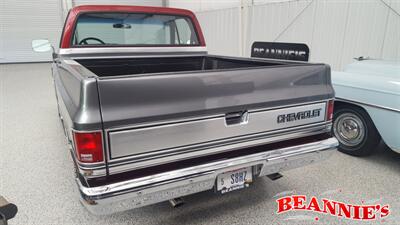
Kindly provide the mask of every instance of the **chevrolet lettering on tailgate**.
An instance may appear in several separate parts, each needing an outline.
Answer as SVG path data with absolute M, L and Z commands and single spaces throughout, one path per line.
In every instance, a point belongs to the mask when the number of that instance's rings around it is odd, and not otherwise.
M 300 120 L 308 119 L 320 116 L 321 108 L 318 108 L 318 109 L 302 111 L 299 112 L 286 114 L 280 115 L 277 118 L 277 122 L 280 123 L 290 122 Z

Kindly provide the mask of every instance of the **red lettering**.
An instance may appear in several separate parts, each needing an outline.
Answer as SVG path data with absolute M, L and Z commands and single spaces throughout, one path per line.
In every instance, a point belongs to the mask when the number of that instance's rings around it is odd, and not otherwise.
M 326 213 L 328 213 L 332 215 L 336 215 L 336 209 L 335 211 L 336 206 L 336 202 L 328 200 L 329 199 L 322 199 L 323 203 L 323 211 L 321 212 Z M 328 211 L 329 209 L 329 213 Z
M 292 209 L 292 205 L 290 204 L 292 200 L 292 198 L 290 197 L 284 197 L 282 198 L 276 200 L 276 201 L 278 205 L 278 210 L 277 212 L 278 214 L 283 212 L 288 211 Z
M 293 210 L 304 210 L 318 212 L 332 215 L 334 216 L 343 217 L 355 220 L 373 220 L 378 217 L 383 218 L 388 216 L 391 212 L 388 205 L 356 205 L 348 204 L 327 199 L 322 199 L 323 205 L 323 209 L 318 200 L 315 196 L 312 196 L 308 204 L 307 203 L 307 196 L 303 195 L 294 195 L 280 198 L 276 200 L 278 207 L 277 214 Z M 318 217 L 315 218 L 318 220 Z
M 351 210 L 351 205 L 343 204 L 345 203 L 338 202 L 338 216 L 343 216 L 343 213 L 346 218 L 350 218 Z
M 382 218 L 388 216 L 390 214 L 389 205 L 384 205 L 380 210 L 381 215 L 379 216 Z
M 306 200 L 306 196 L 302 195 L 295 195 L 297 196 L 293 196 L 293 209 L 296 210 L 302 210 L 306 209 L 306 207 L 304 203 Z
M 365 220 L 371 220 L 376 218 L 374 211 L 375 210 L 375 206 L 362 206 L 363 212 L 363 214 L 362 219 Z
M 309 205 L 307 206 L 307 210 L 319 212 L 321 212 L 321 209 L 317 200 L 316 197 L 313 196 L 310 201 Z
M 360 214 L 360 210 L 361 206 L 355 205 L 353 207 L 354 212 L 353 219 L 359 220 L 361 219 Z

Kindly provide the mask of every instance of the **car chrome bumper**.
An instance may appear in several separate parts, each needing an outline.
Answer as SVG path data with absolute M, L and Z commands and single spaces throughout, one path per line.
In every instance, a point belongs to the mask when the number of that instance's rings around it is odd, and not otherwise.
M 224 172 L 246 167 L 260 165 L 261 170 L 258 176 L 263 176 L 307 165 L 314 162 L 322 160 L 330 156 L 333 151 L 338 145 L 338 141 L 334 138 L 330 138 L 325 140 L 280 149 L 214 162 L 177 170 L 125 181 L 97 187 L 84 187 L 77 178 L 76 180 L 80 191 L 82 202 L 88 210 L 94 214 L 108 214 L 144 206 L 212 189 L 214 186 L 217 175 Z

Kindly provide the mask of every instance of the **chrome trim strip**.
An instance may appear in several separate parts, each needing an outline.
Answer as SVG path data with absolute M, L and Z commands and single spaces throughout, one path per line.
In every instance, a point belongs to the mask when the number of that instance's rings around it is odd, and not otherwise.
M 106 59 L 104 58 L 111 59 L 120 59 L 141 58 L 154 58 L 183 57 L 195 57 L 202 56 L 207 53 L 200 52 L 198 53 L 176 53 L 170 54 L 162 53 L 148 54 L 144 55 L 136 54 L 130 53 L 132 54 L 124 54 L 126 55 L 118 54 L 114 55 L 106 54 L 87 55 L 83 54 L 72 54 L 69 56 L 75 60 L 84 59 Z M 118 76 L 112 76 L 98 77 L 101 79 L 111 79 L 123 77 L 127 77 L 128 75 L 120 75 Z M 135 76 L 133 75 L 129 75 L 130 76 Z
M 105 163 L 103 162 L 91 163 L 93 164 L 87 163 L 83 163 L 78 161 L 77 163 L 80 168 L 85 169 L 100 169 L 105 168 Z
M 176 123 L 189 122 L 198 120 L 209 119 L 220 117 L 224 117 L 226 115 L 224 114 L 214 114 L 214 115 L 186 118 L 171 120 L 152 122 L 144 123 L 140 123 L 136 124 L 117 127 L 113 127 L 105 129 L 105 132 L 110 132 L 115 131 L 132 129 L 148 127 L 153 126 L 158 126 L 171 124 Z M 328 103 L 329 100 L 335 100 L 332 98 L 328 99 L 316 101 L 313 101 L 300 103 L 283 105 L 279 106 L 262 108 L 248 109 L 248 113 L 254 112 L 267 111 L 276 109 L 280 109 L 293 107 L 309 105 L 319 103 Z
M 90 178 L 103 177 L 108 173 L 106 173 L 107 171 L 105 167 L 103 168 L 94 168 L 86 169 L 79 166 L 78 167 L 79 173 L 85 178 Z
M 265 144 L 309 136 L 324 133 L 330 132 L 331 128 L 331 122 L 323 122 L 321 123 L 315 124 L 283 130 L 267 132 L 264 134 L 260 134 L 252 135 L 244 140 L 227 140 L 223 143 L 217 143 L 200 146 L 191 146 L 191 148 L 186 150 L 178 149 L 168 154 L 156 155 L 151 157 L 140 155 L 141 158 L 135 157 L 129 157 L 123 158 L 118 161 L 109 161 L 108 166 L 109 174 L 116 174 L 133 170 L 172 162 L 182 160 L 228 151 Z
M 207 48 L 202 46 L 201 47 L 197 46 L 193 46 L 191 47 L 111 47 L 79 48 L 69 48 L 59 49 L 59 55 L 63 55 L 86 54 L 93 54 L 104 53 L 108 54 L 125 53 L 136 53 L 140 54 L 149 53 L 173 53 L 186 52 L 184 53 L 193 52 L 200 52 L 207 53 Z
M 265 132 L 284 129 L 323 122 L 325 121 L 326 102 L 322 103 L 272 110 L 248 113 L 248 122 L 243 124 L 232 126 L 226 126 L 226 116 L 211 119 L 199 120 L 192 122 L 176 123 L 167 125 L 142 128 L 120 131 L 116 131 L 108 133 L 111 160 L 133 156 L 140 157 L 164 154 L 167 154 L 171 152 L 180 151 L 179 149 L 191 149 L 196 145 L 204 145 L 213 142 L 225 142 L 230 139 L 236 140 L 245 139 L 249 136 L 256 134 L 264 134 Z M 281 114 L 285 119 L 287 115 L 304 111 L 308 111 L 310 116 L 288 122 L 278 122 L 277 119 Z M 315 111 L 319 113 L 310 114 Z
M 316 101 L 304 102 L 302 103 L 290 104 L 279 106 L 263 108 L 259 108 L 253 109 L 248 110 L 248 112 L 255 112 L 266 111 L 278 109 L 291 108 L 291 107 L 304 106 L 316 104 L 320 103 L 324 103 L 328 104 L 329 101 L 334 99 L 330 98 L 328 99 L 327 99 Z
M 157 174 L 140 178 L 130 180 L 97 187 L 84 187 L 77 178 L 76 181 L 80 191 L 82 202 L 89 211 L 95 214 L 108 214 L 120 211 L 136 208 L 203 191 L 212 189 L 218 174 L 240 168 L 261 165 L 261 171 L 257 176 L 263 176 L 274 173 L 307 165 L 325 159 L 331 155 L 333 151 L 338 145 L 336 138 L 330 138 L 328 139 L 306 144 L 284 148 L 274 150 L 225 160 L 218 161 L 196 166 Z
M 382 106 L 374 104 L 368 103 L 363 102 L 355 100 L 341 98 L 339 97 L 338 97 L 334 99 L 336 100 L 346 102 L 354 104 L 364 105 L 367 106 L 381 109 L 395 112 L 400 113 L 400 109 L 396 109 L 389 107 Z
M 118 159 L 132 156 L 139 157 L 145 157 L 154 155 L 167 154 L 171 152 L 181 151 L 178 149 L 193 149 L 193 146 L 200 145 L 208 145 L 213 142 L 225 142 L 230 139 L 235 140 L 244 139 L 255 134 L 263 134 L 269 131 L 286 129 L 306 125 L 313 124 L 325 121 L 326 102 L 294 107 L 248 113 L 248 122 L 239 125 L 231 126 L 226 126 L 226 116 L 216 118 L 212 119 L 198 120 L 191 122 L 174 123 L 168 125 L 156 126 L 120 131 L 108 132 L 111 161 Z M 278 122 L 279 116 L 286 118 L 286 115 L 294 115 L 295 113 L 308 111 L 309 118 L 304 115 L 303 119 L 293 119 L 289 122 Z

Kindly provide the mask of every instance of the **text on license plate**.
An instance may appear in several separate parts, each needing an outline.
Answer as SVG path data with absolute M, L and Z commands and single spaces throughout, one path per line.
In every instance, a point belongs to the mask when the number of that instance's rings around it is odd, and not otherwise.
M 226 172 L 218 175 L 217 178 L 217 191 L 220 191 L 221 193 L 225 193 L 239 189 L 249 186 L 249 183 L 253 182 L 252 181 L 252 167 L 246 167 L 248 168 L 244 168 L 233 171 Z

